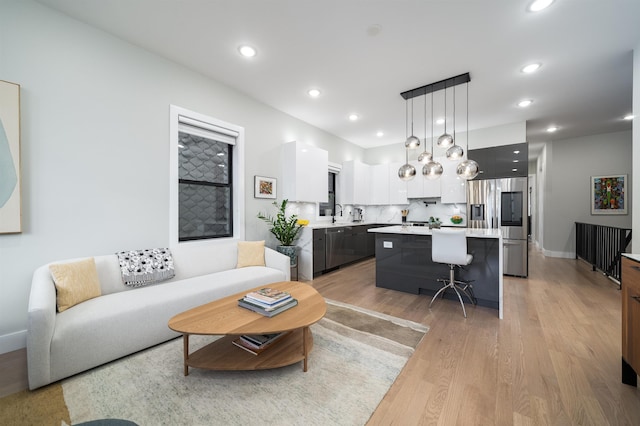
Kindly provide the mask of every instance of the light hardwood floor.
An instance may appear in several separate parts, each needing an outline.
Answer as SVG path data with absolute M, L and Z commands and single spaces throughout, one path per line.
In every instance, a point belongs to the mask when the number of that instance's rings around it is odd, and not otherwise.
M 504 290 L 505 309 L 503 320 L 498 319 L 496 310 L 467 306 L 468 319 L 463 317 L 459 301 L 437 300 L 429 311 L 430 296 L 412 295 L 374 287 L 375 278 L 374 261 L 368 261 L 315 279 L 312 284 L 326 297 L 430 325 L 429 331 L 369 421 L 370 425 L 640 425 L 640 390 L 621 383 L 621 300 L 617 285 L 581 261 L 545 257 L 531 249 L 529 279 L 505 277 Z
M 499 321 L 496 310 L 467 305 L 468 319 L 464 318 L 458 302 L 440 299 L 428 310 L 430 298 L 424 295 L 413 295 L 375 287 L 375 262 L 370 260 L 316 278 L 311 284 L 325 297 L 430 325 L 429 331 L 369 421 L 369 425 L 640 425 L 640 390 L 620 382 L 621 324 L 620 292 L 615 284 L 583 262 L 569 259 L 544 258 L 538 251 L 530 250 L 530 274 L 528 279 L 505 278 L 505 318 Z M 25 351 L 0 356 L 0 395 L 8 389 L 14 392 L 26 386 Z M 9 370 L 14 376 L 5 376 Z

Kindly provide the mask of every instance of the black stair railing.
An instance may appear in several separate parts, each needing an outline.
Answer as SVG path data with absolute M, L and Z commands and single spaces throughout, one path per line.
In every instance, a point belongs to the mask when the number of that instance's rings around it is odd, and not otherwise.
M 621 257 L 622 253 L 626 252 L 632 237 L 632 230 L 627 228 L 622 228 L 576 222 L 576 259 L 580 258 L 591 264 L 594 271 L 598 269 L 608 276 L 620 283 L 621 267 Z

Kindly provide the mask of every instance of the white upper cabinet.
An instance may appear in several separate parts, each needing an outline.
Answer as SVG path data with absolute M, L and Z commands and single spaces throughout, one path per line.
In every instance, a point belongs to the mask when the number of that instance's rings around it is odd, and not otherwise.
M 440 179 L 431 180 L 424 177 L 422 173 L 423 164 L 416 161 L 409 161 L 416 169 L 416 174 L 414 178 L 407 182 L 407 198 L 426 198 L 441 197 L 441 184 Z M 436 160 L 442 163 L 443 159 L 438 157 Z
M 299 202 L 328 202 L 328 152 L 319 148 L 297 142 L 290 142 L 282 145 L 282 182 L 279 182 L 282 189 L 282 199 Z
M 380 164 L 378 165 L 373 165 L 369 166 L 370 178 L 369 186 L 370 196 L 369 204 L 374 205 L 386 205 L 390 204 L 390 189 L 389 168 L 389 164 Z
M 398 173 L 399 168 L 404 164 L 399 162 L 397 163 L 390 163 L 388 167 L 389 195 L 389 200 L 388 204 L 392 205 L 405 204 L 409 204 L 407 197 L 407 182 L 403 181 L 399 178 Z
M 341 196 L 339 197 L 342 204 L 361 205 L 369 205 L 371 197 L 371 187 L 370 183 L 371 177 L 370 166 L 357 160 L 345 161 L 340 174 L 340 182 Z
M 453 161 L 443 158 L 438 159 L 443 166 L 443 173 L 440 179 L 441 181 L 441 203 L 466 203 L 466 180 L 457 176 L 456 170 L 458 165 L 461 160 Z

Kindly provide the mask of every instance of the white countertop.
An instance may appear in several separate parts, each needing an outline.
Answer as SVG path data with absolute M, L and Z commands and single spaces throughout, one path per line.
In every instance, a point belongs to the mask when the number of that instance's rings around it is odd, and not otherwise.
M 329 228 L 347 226 L 354 226 L 367 225 L 376 224 L 376 222 L 356 222 L 338 221 L 334 223 L 328 222 L 321 222 L 311 223 L 305 226 L 308 228 L 315 229 Z
M 331 228 L 345 226 L 375 225 L 384 226 L 402 226 L 398 223 L 386 223 L 388 224 L 373 221 L 353 222 L 339 221 L 334 223 L 326 222 L 321 222 L 311 223 L 305 226 L 306 228 L 316 229 Z M 465 228 L 467 225 L 443 224 L 442 227 L 453 228 Z M 416 226 L 416 228 L 421 228 L 420 226 Z M 411 224 L 406 225 L 411 227 Z
M 640 254 L 624 253 L 622 255 L 628 258 L 637 262 L 640 262 Z
M 407 226 L 395 225 L 397 226 L 392 226 L 369 229 L 368 232 L 383 233 L 417 235 L 432 235 L 432 230 L 427 227 Z M 476 229 L 466 228 L 466 233 L 467 237 L 476 238 L 501 238 L 501 231 L 498 229 Z

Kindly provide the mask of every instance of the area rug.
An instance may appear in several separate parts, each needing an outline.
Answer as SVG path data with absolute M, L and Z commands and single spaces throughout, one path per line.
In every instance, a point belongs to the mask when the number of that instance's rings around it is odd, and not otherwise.
M 314 347 L 310 355 L 308 372 L 304 373 L 300 363 L 277 369 L 257 371 L 211 371 L 191 369 L 188 377 L 183 376 L 182 339 L 176 339 L 78 375 L 34 392 L 25 391 L 0 400 L 0 424 L 66 425 L 101 419 L 126 419 L 141 425 L 240 425 L 251 424 L 274 425 L 361 425 L 365 424 L 398 375 L 429 327 L 423 325 L 329 300 L 326 317 L 312 327 Z M 191 350 L 209 343 L 213 338 L 205 336 L 191 336 Z

